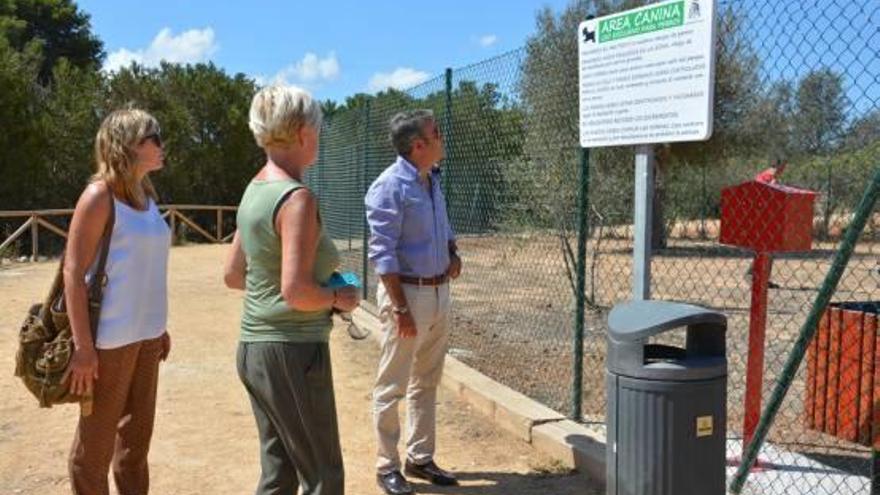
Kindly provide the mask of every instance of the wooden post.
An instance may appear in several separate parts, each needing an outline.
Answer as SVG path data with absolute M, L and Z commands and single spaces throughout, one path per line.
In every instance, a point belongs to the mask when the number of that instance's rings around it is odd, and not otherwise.
M 218 243 L 222 243 L 223 236 L 222 233 L 223 228 L 222 227 L 223 216 L 223 212 L 222 208 L 218 208 L 216 213 L 217 213 L 216 236 Z
M 172 246 L 177 245 L 176 226 L 176 212 L 173 208 L 168 211 L 170 212 L 169 216 L 171 235 L 171 242 Z
M 31 261 L 36 262 L 38 257 L 39 245 L 38 247 L 39 224 L 38 220 L 36 215 L 31 217 L 31 226 L 32 248 L 32 252 Z
M 32 222 L 32 218 L 29 218 L 10 236 L 0 244 L 0 254 L 8 247 L 12 245 L 12 243 L 26 231 Z

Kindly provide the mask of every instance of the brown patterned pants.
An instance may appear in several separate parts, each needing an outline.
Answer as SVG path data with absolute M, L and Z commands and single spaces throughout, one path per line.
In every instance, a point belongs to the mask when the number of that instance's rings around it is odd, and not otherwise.
M 152 339 L 109 350 L 98 349 L 99 377 L 95 384 L 93 412 L 90 416 L 80 417 L 69 459 L 69 472 L 73 494 L 78 495 L 105 495 L 109 494 L 108 471 L 112 461 L 114 478 L 119 495 L 142 495 L 148 493 L 149 479 L 147 459 L 154 422 L 159 361 L 162 350 L 161 339 Z

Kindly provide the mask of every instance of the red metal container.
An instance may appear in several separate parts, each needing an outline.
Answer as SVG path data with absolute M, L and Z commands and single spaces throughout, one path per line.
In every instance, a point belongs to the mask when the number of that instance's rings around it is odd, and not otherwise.
M 815 201 L 816 192 L 777 184 L 770 184 L 751 181 L 722 189 L 721 196 L 721 222 L 720 243 L 740 247 L 752 249 L 757 252 L 770 253 L 778 252 L 809 251 L 812 245 L 813 206 Z

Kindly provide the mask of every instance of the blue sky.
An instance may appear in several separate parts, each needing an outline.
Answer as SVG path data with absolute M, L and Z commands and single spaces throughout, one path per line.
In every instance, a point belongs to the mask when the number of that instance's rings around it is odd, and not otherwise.
M 155 66 L 162 59 L 174 62 L 196 62 L 211 61 L 231 74 L 241 72 L 265 82 L 277 79 L 308 88 L 319 98 L 339 100 L 358 92 L 374 92 L 389 86 L 407 87 L 439 74 L 448 66 L 456 67 L 481 60 L 520 47 L 534 30 L 536 12 L 545 5 L 559 13 L 568 0 L 490 0 L 445 0 L 441 2 L 411 2 L 380 0 L 359 1 L 347 0 L 301 1 L 259 0 L 247 2 L 226 2 L 191 0 L 137 2 L 102 0 L 80 0 L 77 5 L 91 16 L 93 30 L 105 44 L 107 70 L 134 61 Z
M 79 7 L 91 15 L 93 29 L 105 44 L 107 70 L 136 61 L 146 65 L 157 65 L 160 59 L 185 63 L 211 61 L 231 74 L 242 72 L 264 83 L 279 79 L 307 88 L 319 98 L 341 101 L 358 91 L 372 93 L 390 86 L 404 89 L 441 73 L 445 67 L 461 67 L 522 46 L 535 29 L 535 13 L 544 5 L 559 13 L 570 0 L 444 0 L 440 2 L 409 2 L 385 0 L 320 0 L 302 1 L 261 0 L 230 2 L 199 0 L 154 0 L 150 2 L 99 0 L 78 0 Z M 765 63 L 761 75 L 772 81 L 782 77 L 796 81 L 810 69 L 825 65 L 845 74 L 844 88 L 856 114 L 875 108 L 880 100 L 880 85 L 876 79 L 880 66 L 876 48 L 880 9 L 870 6 L 878 0 L 855 0 L 845 3 L 834 0 L 813 0 L 799 4 L 785 0 L 719 0 L 721 9 L 732 4 L 744 17 L 747 36 Z M 816 47 L 808 40 L 815 40 L 818 26 L 822 37 Z

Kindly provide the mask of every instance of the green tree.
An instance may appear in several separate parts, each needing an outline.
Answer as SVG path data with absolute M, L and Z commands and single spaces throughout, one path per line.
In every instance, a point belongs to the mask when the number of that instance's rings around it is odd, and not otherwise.
M 39 71 L 39 82 L 47 84 L 59 59 L 65 59 L 76 68 L 98 70 L 104 57 L 103 44 L 91 30 L 90 16 L 78 8 L 73 0 L 1 0 L 0 5 L 0 35 L 4 35 L 15 50 L 24 51 L 26 46 L 35 45 L 39 46 L 42 59 Z
M 3 179 L 0 183 L 0 209 L 21 209 L 40 206 L 38 202 L 46 192 L 39 185 L 41 165 L 41 131 L 40 127 L 41 93 L 39 86 L 35 82 L 39 67 L 39 55 L 33 48 L 22 53 L 14 50 L 4 38 L 0 37 L 0 111 L 0 122 L 3 122 L 3 132 L 0 132 L 0 175 Z
M 0 165 L 4 179 L 2 198 L 6 208 L 38 208 L 71 206 L 85 179 L 91 172 L 92 141 L 99 117 L 97 112 L 102 96 L 102 78 L 98 71 L 103 54 L 101 42 L 90 32 L 89 17 L 70 0 L 0 0 L 0 88 L 0 121 L 4 121 L 4 132 Z
M 344 108 L 351 110 L 363 107 L 367 101 L 373 100 L 375 96 L 364 93 L 357 93 L 353 95 L 345 98 Z
M 254 141 L 247 124 L 249 104 L 256 90 L 254 82 L 241 74 L 230 76 L 212 64 L 180 65 L 163 63 L 158 69 L 145 68 L 135 65 L 120 70 L 110 82 L 107 110 L 134 104 L 154 114 L 160 122 L 166 149 L 166 168 L 155 178 L 163 201 L 181 203 L 237 204 L 248 181 L 260 166 L 262 154 Z
M 541 10 L 536 16 L 536 33 L 527 40 L 522 76 L 519 86 L 524 114 L 525 135 L 522 159 L 508 177 L 515 183 L 510 186 L 523 193 L 523 205 L 509 209 L 524 221 L 543 226 L 557 226 L 569 224 L 573 221 L 576 185 L 579 113 L 577 95 L 578 76 L 576 27 L 587 17 L 618 10 L 613 1 L 573 1 L 557 16 L 548 6 Z M 608 163 L 621 154 L 610 150 L 595 150 L 592 163 Z M 601 186 L 592 188 L 594 202 L 601 203 Z M 605 175 L 609 179 L 615 176 Z
M 103 76 L 98 72 L 73 66 L 65 59 L 60 59 L 55 66 L 41 114 L 43 147 L 40 158 L 43 163 L 43 180 L 51 194 L 40 202 L 41 207 L 53 207 L 62 208 L 71 207 L 82 190 L 83 185 L 94 171 L 94 138 L 102 117 L 102 106 L 105 89 Z
M 326 119 L 331 118 L 342 109 L 337 102 L 333 100 L 328 99 L 321 102 L 321 106 L 323 117 Z
M 867 147 L 877 142 L 880 138 L 880 109 L 876 109 L 863 116 L 856 119 L 849 127 L 846 133 L 845 146 L 848 150 L 855 150 Z
M 824 68 L 810 71 L 799 83 L 796 95 L 796 108 L 795 133 L 801 151 L 812 155 L 828 153 L 838 147 L 845 133 L 847 99 L 844 92 L 842 75 L 829 68 Z
M 772 84 L 768 90 L 759 95 L 756 103 L 746 117 L 743 132 L 751 143 L 752 154 L 766 155 L 767 161 L 778 159 L 788 159 L 797 153 L 797 145 L 794 139 L 795 108 L 794 89 L 791 82 L 787 80 L 781 80 Z
M 437 114 L 444 129 L 447 152 L 444 176 L 445 191 L 450 208 L 450 217 L 460 232 L 482 233 L 496 229 L 504 219 L 501 215 L 511 198 L 504 179 L 504 174 L 510 163 L 520 159 L 524 134 L 521 109 L 513 102 L 505 100 L 496 83 L 485 83 L 481 85 L 474 81 L 463 79 L 451 92 L 448 119 L 445 92 L 431 94 L 427 100 L 428 107 L 444 109 Z
M 796 106 L 794 128 L 794 134 L 799 153 L 813 157 L 826 156 L 839 149 L 845 136 L 846 107 L 848 103 L 844 92 L 842 75 L 829 68 L 814 69 L 804 76 L 799 83 L 796 94 Z M 820 237 L 826 238 L 830 235 L 831 219 L 839 203 L 838 198 L 841 185 L 841 177 L 834 169 L 836 160 L 825 160 L 825 185 L 821 187 L 824 197 L 823 220 L 818 233 Z
M 542 174 L 534 173 L 536 194 L 546 200 L 538 221 L 555 224 L 573 219 L 575 201 L 579 119 L 577 94 L 578 78 L 577 39 L 574 34 L 580 22 L 592 15 L 605 15 L 646 4 L 638 1 L 581 0 L 571 2 L 558 17 L 547 8 L 537 15 L 537 31 L 527 43 L 521 88 L 527 130 L 524 150 L 526 159 L 541 164 Z M 757 74 L 758 60 L 742 30 L 742 21 L 729 9 L 719 14 L 720 26 L 716 50 L 716 79 L 713 136 L 709 141 L 700 143 L 676 143 L 658 148 L 654 205 L 655 224 L 652 235 L 656 248 L 665 245 L 666 218 L 693 213 L 663 210 L 666 178 L 672 167 L 686 167 L 692 172 L 678 175 L 696 176 L 701 167 L 754 145 L 743 131 L 760 87 Z M 593 169 L 590 188 L 591 202 L 602 215 L 591 224 L 632 222 L 632 153 L 630 149 L 602 148 L 591 150 Z

